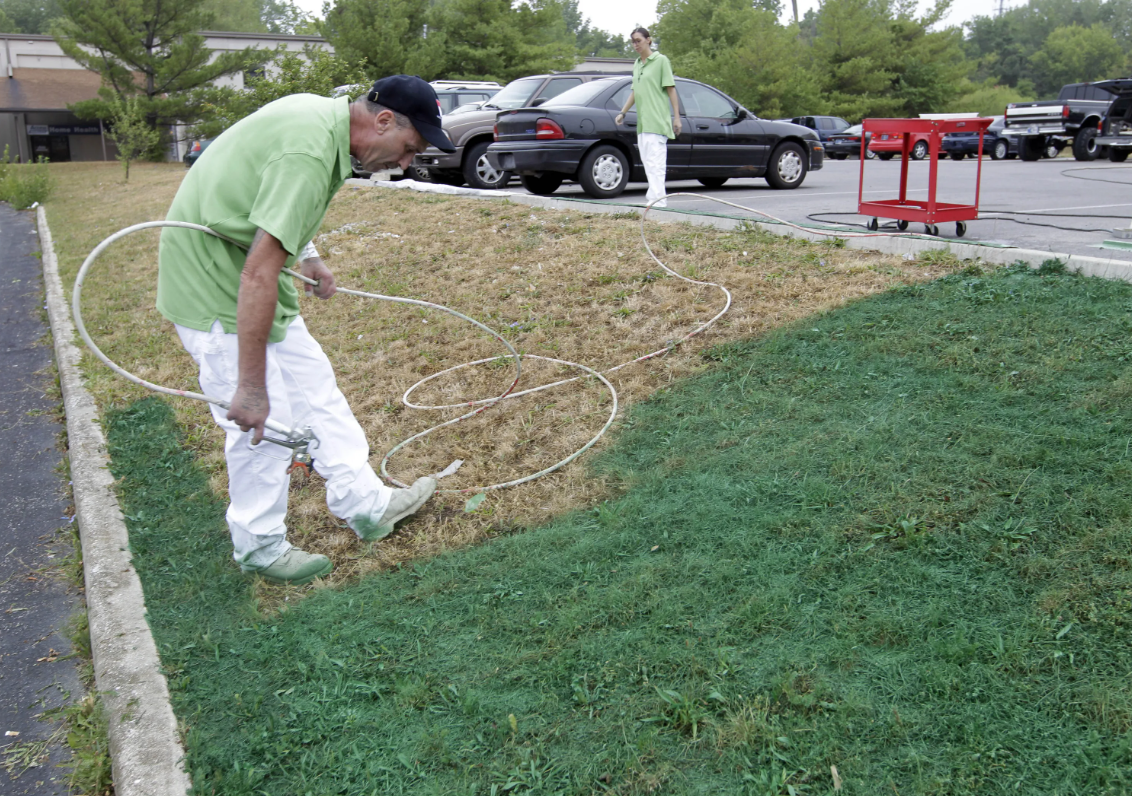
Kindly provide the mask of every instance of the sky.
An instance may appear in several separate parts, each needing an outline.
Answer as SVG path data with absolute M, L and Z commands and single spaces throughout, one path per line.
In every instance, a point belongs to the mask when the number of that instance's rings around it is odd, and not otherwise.
M 579 9 L 594 27 L 627 37 L 632 29 L 640 25 L 647 27 L 656 21 L 657 0 L 579 0 Z M 978 15 L 991 15 L 997 7 L 997 0 L 953 0 L 952 8 L 944 24 L 960 24 Z M 304 10 L 320 16 L 323 0 L 297 0 L 296 4 Z M 818 0 L 798 0 L 799 15 L 803 17 L 807 10 L 817 8 Z M 1021 0 L 1006 0 L 1006 8 L 1020 4 Z M 783 4 L 788 14 L 792 14 L 790 0 L 784 0 Z M 921 0 L 921 9 L 929 4 Z

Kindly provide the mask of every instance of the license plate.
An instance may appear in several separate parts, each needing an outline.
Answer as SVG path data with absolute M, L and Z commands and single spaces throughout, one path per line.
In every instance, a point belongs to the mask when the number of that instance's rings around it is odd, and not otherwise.
M 880 136 L 881 140 L 888 140 L 889 136 L 887 134 L 883 134 Z
M 1037 134 L 1038 130 L 1037 126 L 1036 125 L 1032 125 L 1028 127 L 1028 133 L 1031 134 Z

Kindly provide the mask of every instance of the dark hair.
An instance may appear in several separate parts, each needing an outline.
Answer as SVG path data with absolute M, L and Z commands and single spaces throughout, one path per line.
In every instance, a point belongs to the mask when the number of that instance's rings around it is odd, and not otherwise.
M 630 37 L 631 39 L 633 34 L 639 33 L 646 39 L 651 40 L 652 37 L 647 29 L 643 27 L 638 27 L 631 32 Z

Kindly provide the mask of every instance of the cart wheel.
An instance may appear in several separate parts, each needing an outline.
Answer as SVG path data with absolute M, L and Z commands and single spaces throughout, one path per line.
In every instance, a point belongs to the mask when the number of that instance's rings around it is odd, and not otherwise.
M 967 230 L 967 224 L 963 221 L 958 221 L 956 224 L 956 233 L 957 237 L 963 237 Z
M 905 220 L 897 220 L 897 226 L 898 230 L 903 231 L 908 229 L 909 222 Z
M 879 229 L 879 222 L 877 218 L 874 218 L 866 224 L 867 229 L 871 231 L 875 231 Z
M 925 224 L 925 234 L 935 236 L 939 236 L 938 227 L 935 225 Z

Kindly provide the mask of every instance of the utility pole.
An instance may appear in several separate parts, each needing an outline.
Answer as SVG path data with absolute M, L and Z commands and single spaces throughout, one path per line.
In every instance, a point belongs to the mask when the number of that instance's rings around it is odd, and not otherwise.
M 799 24 L 798 4 L 798 0 L 792 0 L 793 13 L 795 25 Z

